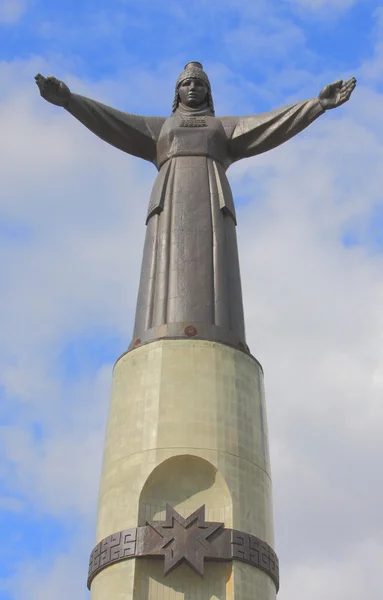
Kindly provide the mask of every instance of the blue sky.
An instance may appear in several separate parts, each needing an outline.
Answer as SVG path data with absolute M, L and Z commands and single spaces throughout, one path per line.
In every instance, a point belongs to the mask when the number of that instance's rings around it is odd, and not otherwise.
M 85 583 L 88 557 L 94 543 L 96 505 L 112 365 L 130 342 L 149 193 L 155 174 L 154 168 L 105 145 L 61 109 L 48 105 L 39 96 L 33 77 L 37 72 L 56 75 L 74 91 L 131 112 L 166 115 L 170 112 L 176 78 L 186 62 L 199 59 L 210 76 L 217 114 L 251 114 L 317 95 L 325 83 L 355 75 L 359 83 L 350 103 L 320 118 L 304 133 L 276 151 L 238 163 L 228 171 L 238 209 L 238 229 L 248 341 L 265 368 L 274 485 L 276 536 L 282 571 L 281 600 L 349 600 L 378 596 L 383 548 L 381 513 L 383 489 L 375 474 L 382 468 L 381 430 L 383 379 L 382 311 L 383 223 L 383 3 L 373 0 L 198 0 L 183 4 L 174 0 L 45 2 L 37 0 L 0 0 L 0 182 L 0 519 L 3 542 L 0 563 L 0 600 L 88 599 Z
M 12 60 L 15 56 L 27 58 L 32 55 L 63 54 L 63 43 L 66 47 L 64 59 L 76 61 L 79 75 L 89 77 L 111 76 L 121 69 L 145 65 L 152 69 L 175 54 L 186 59 L 193 53 L 202 53 L 209 61 L 222 60 L 222 41 L 243 27 L 250 25 L 256 37 L 281 36 L 288 28 L 292 29 L 297 43 L 304 41 L 305 48 L 314 54 L 310 57 L 305 53 L 295 54 L 293 47 L 286 47 L 287 55 L 268 54 L 267 62 L 282 65 L 288 57 L 297 65 L 305 65 L 314 57 L 317 64 L 326 64 L 329 54 L 333 62 L 347 66 L 369 56 L 373 48 L 371 34 L 374 24 L 374 8 L 380 4 L 369 0 L 363 3 L 351 3 L 349 10 L 334 10 L 329 2 L 313 10 L 299 9 L 299 3 L 282 1 L 277 12 L 263 3 L 243 3 L 237 8 L 234 3 L 224 2 L 219 6 L 206 2 L 193 2 L 184 6 L 180 3 L 171 2 L 166 5 L 147 0 L 138 4 L 128 0 L 106 4 L 102 1 L 92 2 L 68 2 L 59 8 L 50 2 L 35 1 L 21 16 L 17 23 L 4 24 L 2 34 L 1 51 L 4 58 Z M 264 70 L 260 61 L 252 61 L 248 55 L 244 58 L 236 47 L 224 63 L 231 67 L 240 62 L 253 72 Z

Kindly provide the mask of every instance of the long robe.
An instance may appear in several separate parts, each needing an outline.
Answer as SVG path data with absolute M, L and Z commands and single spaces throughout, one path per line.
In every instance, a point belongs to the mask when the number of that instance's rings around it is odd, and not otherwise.
M 159 171 L 153 187 L 146 220 L 147 225 L 132 346 L 163 337 L 184 337 L 193 336 L 218 341 L 246 349 L 245 330 L 236 234 L 236 217 L 233 199 L 226 171 L 233 162 L 265 152 L 287 141 L 305 128 L 324 112 L 317 98 L 297 103 L 263 114 L 241 117 L 214 117 L 208 110 L 196 111 L 180 108 L 169 118 L 140 116 L 119 111 L 84 97 L 72 94 L 66 109 L 89 129 L 103 140 L 125 152 L 152 162 Z

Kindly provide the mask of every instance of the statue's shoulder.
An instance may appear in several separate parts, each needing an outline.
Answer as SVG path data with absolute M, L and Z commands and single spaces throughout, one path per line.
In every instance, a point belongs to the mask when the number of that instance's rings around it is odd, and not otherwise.
M 227 136 L 230 139 L 240 119 L 240 117 L 227 116 L 223 116 L 218 118 L 220 119 L 220 120 Z

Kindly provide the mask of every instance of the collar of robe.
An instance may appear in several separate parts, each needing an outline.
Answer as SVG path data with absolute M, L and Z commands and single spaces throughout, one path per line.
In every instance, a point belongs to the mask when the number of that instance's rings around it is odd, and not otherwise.
M 210 106 L 206 106 L 202 108 L 195 108 L 189 107 L 179 104 L 179 105 L 173 115 L 174 116 L 178 115 L 179 116 L 186 117 L 197 116 L 195 117 L 202 116 L 215 116 Z

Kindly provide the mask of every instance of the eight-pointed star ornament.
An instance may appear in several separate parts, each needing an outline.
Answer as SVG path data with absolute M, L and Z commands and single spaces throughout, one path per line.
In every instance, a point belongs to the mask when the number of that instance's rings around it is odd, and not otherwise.
M 166 521 L 152 521 L 147 523 L 162 537 L 156 544 L 156 553 L 163 554 L 165 559 L 164 572 L 165 576 L 183 562 L 187 563 L 198 575 L 203 576 L 205 556 L 209 554 L 210 546 L 209 538 L 218 530 L 223 527 L 223 523 L 205 521 L 205 506 L 202 506 L 188 517 L 184 518 L 168 504 L 166 506 Z

